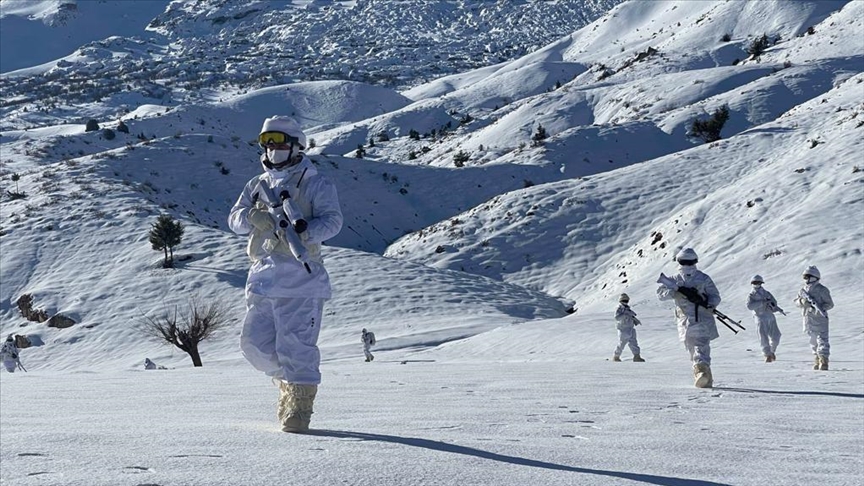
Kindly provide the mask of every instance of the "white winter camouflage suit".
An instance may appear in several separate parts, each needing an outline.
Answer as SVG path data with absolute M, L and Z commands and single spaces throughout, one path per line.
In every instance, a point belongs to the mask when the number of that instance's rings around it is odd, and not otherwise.
M 9 373 L 14 373 L 19 365 L 20 361 L 19 351 L 14 341 L 5 341 L 0 349 L 0 360 L 2 360 L 4 366 Z
M 367 361 L 373 360 L 375 358 L 371 352 L 371 347 L 374 345 L 375 339 L 374 333 L 365 331 L 361 335 L 361 341 L 363 345 L 364 354 Z
M 342 226 L 343 219 L 335 186 L 318 172 L 309 159 L 304 156 L 301 162 L 292 167 L 281 170 L 265 169 L 265 173 L 254 178 L 247 183 L 230 213 L 228 226 L 237 234 L 250 234 L 248 252 L 254 263 L 249 271 L 245 290 L 247 311 L 241 335 L 241 349 L 245 357 L 254 367 L 270 376 L 290 383 L 316 385 L 320 383 L 320 354 L 317 344 L 322 319 L 324 302 L 332 296 L 329 276 L 323 265 L 320 248 L 322 242 L 337 235 Z M 249 223 L 248 216 L 253 204 L 253 195 L 258 184 L 262 181 L 272 188 L 272 193 L 278 195 L 283 189 L 287 190 L 309 226 L 300 236 L 309 254 L 311 275 L 290 252 L 285 243 L 281 243 L 271 235 L 263 235 Z
M 694 364 L 703 363 L 711 365 L 710 351 L 710 341 L 719 337 L 716 322 L 711 311 L 700 306 L 697 311 L 696 305 L 692 303 L 677 291 L 661 285 L 657 291 L 658 296 L 661 301 L 673 299 L 676 306 L 675 312 L 679 334 L 679 339 L 684 342 Z M 674 279 L 678 287 L 691 287 L 697 289 L 706 299 L 708 304 L 715 308 L 719 305 L 721 299 L 718 289 L 710 277 L 699 270 L 695 270 L 692 276 L 686 278 L 680 274 L 675 275 Z M 696 317 L 698 311 L 698 321 Z
M 640 355 L 640 348 L 637 341 L 637 335 L 635 327 L 639 322 L 634 311 L 626 304 L 620 302 L 615 314 L 616 326 L 618 333 L 619 342 L 614 352 L 614 356 L 619 357 L 625 346 L 629 344 L 629 347 L 634 356 Z
M 823 285 L 819 281 L 805 284 L 795 300 L 796 305 L 802 309 L 804 332 L 809 335 L 811 348 L 814 355 L 826 357 L 830 357 L 829 328 L 829 319 L 818 312 L 803 295 L 804 292 L 808 293 L 820 308 L 827 314 L 834 306 L 829 290 Z
M 774 355 L 779 344 L 781 334 L 774 313 L 777 312 L 777 301 L 771 293 L 762 287 L 754 287 L 748 297 L 747 304 L 747 308 L 754 312 L 754 319 L 757 329 L 757 333 L 759 337 L 763 355 L 766 357 Z

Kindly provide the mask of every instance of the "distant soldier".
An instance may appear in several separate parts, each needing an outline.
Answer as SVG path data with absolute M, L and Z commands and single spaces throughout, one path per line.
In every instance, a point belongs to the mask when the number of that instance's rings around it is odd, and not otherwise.
M 26 372 L 21 363 L 18 349 L 12 334 L 10 334 L 0 349 L 0 358 L 2 361 L 4 366 L 9 373 L 14 373 L 18 367 L 19 368 Z
M 765 362 L 773 362 L 777 359 L 775 353 L 780 341 L 781 335 L 774 313 L 778 312 L 786 314 L 778 305 L 773 295 L 763 287 L 764 279 L 759 275 L 754 275 L 751 280 L 752 290 L 748 296 L 747 307 L 753 312 L 761 347 Z
M 376 344 L 376 340 L 375 336 L 373 332 L 368 331 L 363 327 L 361 335 L 361 341 L 363 344 L 363 348 L 366 362 L 370 362 L 375 359 L 373 355 L 369 349 Z
M 813 370 L 828 370 L 830 350 L 829 337 L 829 326 L 828 311 L 833 308 L 834 304 L 828 289 L 820 283 L 821 274 L 816 266 L 809 266 L 803 273 L 804 285 L 795 300 L 796 305 L 802 310 L 804 332 L 809 335 L 811 348 L 815 358 Z
M 625 346 L 629 345 L 630 350 L 633 354 L 633 362 L 642 362 L 646 361 L 640 355 L 640 348 L 637 341 L 637 336 L 635 326 L 641 323 L 637 317 L 635 312 L 629 307 L 629 297 L 626 293 L 622 293 L 619 298 L 619 305 L 615 313 L 616 326 L 618 334 L 619 343 L 614 352 L 612 361 L 621 362 L 620 356 Z
M 148 358 L 145 358 L 144 367 L 145 370 L 149 370 L 166 369 L 164 366 L 159 366 L 154 362 Z

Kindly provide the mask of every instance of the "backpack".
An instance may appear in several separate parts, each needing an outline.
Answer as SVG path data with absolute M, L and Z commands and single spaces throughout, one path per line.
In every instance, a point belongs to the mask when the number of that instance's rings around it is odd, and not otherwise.
M 374 333 L 370 332 L 368 333 L 370 345 L 375 345 L 376 343 L 376 339 Z

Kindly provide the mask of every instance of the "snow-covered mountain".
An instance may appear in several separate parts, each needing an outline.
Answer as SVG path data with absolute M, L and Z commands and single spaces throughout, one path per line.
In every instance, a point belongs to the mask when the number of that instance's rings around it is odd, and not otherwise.
M 74 341 L 107 343 L 104 335 L 195 287 L 188 272 L 157 270 L 144 232 L 157 213 L 168 211 L 188 224 L 184 266 L 216 265 L 220 271 L 194 278 L 214 281 L 209 293 L 231 300 L 242 286 L 245 265 L 241 239 L 227 231 L 225 216 L 241 185 L 260 170 L 254 138 L 262 118 L 276 111 L 296 116 L 317 144 L 310 152 L 322 171 L 336 182 L 346 211 L 346 226 L 330 245 L 502 282 L 535 294 L 537 301 L 520 296 L 521 306 L 554 309 L 561 317 L 569 306 L 590 310 L 621 291 L 651 295 L 655 277 L 679 246 L 695 246 L 733 296 L 747 293 L 742 267 L 792 275 L 782 281 L 791 293 L 799 267 L 831 252 L 820 265 L 850 284 L 843 287 L 853 296 L 862 273 L 860 224 L 843 224 L 822 234 L 811 225 L 860 214 L 859 164 L 862 48 L 856 41 L 864 3 L 840 2 L 639 2 L 622 4 L 588 26 L 516 60 L 445 77 L 402 91 L 350 81 L 309 81 L 257 89 L 219 99 L 170 105 L 138 104 L 140 93 L 117 94 L 99 104 L 70 101 L 55 111 L 23 103 L 5 108 L 4 126 L 11 127 L 24 114 L 42 126 L 3 130 L 3 183 L 27 193 L 27 198 L 3 200 L 3 330 L 23 324 L 14 301 L 27 292 L 50 314 L 61 312 L 83 323 L 76 331 L 40 330 L 47 351 L 55 333 L 75 333 Z M 156 23 L 196 38 L 205 38 L 202 15 L 223 10 L 174 1 Z M 720 142 L 701 144 L 687 137 L 688 124 L 724 105 L 731 111 Z M 3 75 L 5 84 L 51 83 L 49 76 L 24 70 Z M 309 2 L 296 12 L 363 9 L 378 12 L 374 5 L 361 2 L 323 8 Z M 88 132 L 81 123 L 51 121 L 70 112 L 99 121 L 102 129 Z M 747 58 L 746 48 L 764 33 L 772 43 L 759 58 Z M 133 108 L 121 118 L 129 133 L 118 131 L 120 119 L 105 119 L 103 105 Z M 466 2 L 443 6 L 440 15 L 471 11 L 479 6 Z M 52 356 L 53 366 L 74 366 L 77 346 L 70 346 L 69 361 Z M 363 290 L 345 287 L 345 300 L 362 301 Z M 342 322 L 347 329 L 368 317 L 348 315 Z M 531 139 L 542 124 L 549 137 L 539 143 Z M 133 309 L 123 303 L 133 287 L 138 295 Z M 545 311 L 519 310 L 513 316 L 551 315 Z M 356 146 L 365 145 L 366 157 L 354 158 Z M 564 2 L 539 9 L 576 8 Z M 219 8 L 240 8 L 233 1 Z
M 320 337 L 326 377 L 335 386 L 316 418 L 344 430 L 356 408 L 380 433 L 328 435 L 333 458 L 307 457 L 323 471 L 320 485 L 350 477 L 358 484 L 521 484 L 542 475 L 542 484 L 855 484 L 864 475 L 862 455 L 860 400 L 864 393 L 864 39 L 864 1 L 650 1 L 258 1 L 184 0 L 143 2 L 48 0 L 3 0 L 0 126 L 0 333 L 27 335 L 35 345 L 22 351 L 29 375 L 3 376 L 3 475 L 23 484 L 117 484 L 127 471 L 95 461 L 104 475 L 96 481 L 74 466 L 56 466 L 67 478 L 32 473 L 30 450 L 10 447 L 7 432 L 32 449 L 66 424 L 45 427 L 6 391 L 44 405 L 85 383 L 78 375 L 94 370 L 97 393 L 81 402 L 92 409 L 105 394 L 112 423 L 132 427 L 164 449 L 174 446 L 157 432 L 169 426 L 219 442 L 220 427 L 193 430 L 181 404 L 168 404 L 171 419 L 153 416 L 133 425 L 124 421 L 122 383 L 146 356 L 171 368 L 167 385 L 205 395 L 227 382 L 244 396 L 211 403 L 195 395 L 198 406 L 214 406 L 214 416 L 252 407 L 264 417 L 215 455 L 236 456 L 252 443 L 281 458 L 279 440 L 258 441 L 271 411 L 251 404 L 264 397 L 237 348 L 246 271 L 245 240 L 227 230 L 227 213 L 245 182 L 261 171 L 255 138 L 265 116 L 292 114 L 315 142 L 310 157 L 338 189 L 346 225 L 324 250 L 334 289 Z M 670 308 L 655 297 L 657 275 L 675 271 L 674 252 L 692 246 L 721 291 L 723 311 L 749 328 L 713 342 L 720 391 L 693 394 L 686 354 L 678 342 Z M 184 305 L 193 297 L 230 303 L 230 329 L 201 344 L 206 375 L 190 375 L 188 356 L 141 336 L 140 319 Z M 812 377 L 808 345 L 792 302 L 806 265 L 818 265 L 837 305 L 830 316 L 835 373 Z M 779 366 L 764 372 L 744 301 L 756 272 L 791 316 L 780 319 L 784 338 Z M 374 452 L 344 446 L 353 441 L 409 445 L 469 458 L 435 472 L 388 463 L 390 475 L 332 465 Z M 607 364 L 615 338 L 611 315 L 620 292 L 627 292 L 644 325 L 640 339 L 648 359 L 645 376 Z M 215 464 L 207 473 L 179 472 L 151 453 L 105 432 L 131 450 L 172 472 L 158 484 L 270 484 L 279 474 L 257 473 L 274 466 Z M 147 238 L 147 230 L 161 212 L 171 214 L 187 227 L 175 269 L 163 269 Z M 361 327 L 374 329 L 387 379 L 355 364 Z M 723 445 L 754 444 L 749 465 L 737 453 L 712 454 L 713 471 L 696 468 L 704 454 L 681 444 L 716 444 L 723 429 Z M 77 322 L 64 330 L 25 320 L 15 302 L 26 293 L 49 315 L 62 314 Z M 691 137 L 692 124 L 725 106 L 730 114 L 717 142 Z M 839 410 L 823 427 L 800 425 L 813 410 Z M 470 473 L 477 457 L 509 465 Z M 425 454 L 396 454 L 394 461 L 428 462 Z M 422 401 L 433 395 L 454 406 L 443 411 Z M 141 390 L 159 394 L 160 384 L 148 376 Z M 484 400 L 460 402 L 481 384 Z M 575 420 L 544 422 L 564 409 Z M 436 368 L 399 368 L 400 363 L 434 363 Z M 487 424 L 483 406 L 505 418 Z M 22 378 L 42 378 L 44 394 Z M 483 452 L 488 435 L 499 453 Z M 585 462 L 569 467 L 574 449 Z M 550 434 L 534 437 L 540 422 Z M 777 478 L 777 468 L 799 473 Z M 627 440 L 635 427 L 642 442 Z M 51 454 L 70 454 L 58 444 Z

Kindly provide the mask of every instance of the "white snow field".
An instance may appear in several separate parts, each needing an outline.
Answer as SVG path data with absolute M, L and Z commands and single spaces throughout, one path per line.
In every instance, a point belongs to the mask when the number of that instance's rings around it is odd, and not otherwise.
M 610 485 L 859 486 L 864 477 L 864 1 L 690 1 L 426 2 L 406 0 L 390 11 L 369 0 L 280 2 L 197 0 L 119 2 L 2 0 L 3 65 L 0 69 L 0 338 L 18 334 L 33 343 L 20 351 L 25 371 L 0 372 L 0 484 L 17 486 Z M 277 388 L 245 361 L 238 348 L 247 268 L 246 241 L 227 229 L 227 213 L 246 182 L 261 171 L 255 138 L 265 116 L 293 114 L 316 142 L 308 155 L 338 189 L 346 225 L 323 251 L 333 285 L 319 341 L 323 375 L 310 434 L 283 434 L 275 418 Z M 676 273 L 675 252 L 692 246 L 722 294 L 720 310 L 748 328 L 735 334 L 721 325 L 712 347 L 713 389 L 696 389 L 670 304 L 656 299 L 657 276 Z M 203 367 L 195 368 L 186 354 L 141 333 L 141 320 L 185 307 L 192 298 L 227 305 L 226 327 L 200 345 Z M 807 265 L 816 265 L 832 295 L 830 370 L 817 372 L 794 298 Z M 757 272 L 789 316 L 777 316 L 783 335 L 774 364 L 764 362 L 746 298 Z M 613 315 L 621 292 L 630 294 L 645 363 L 610 361 L 617 341 Z M 150 224 L 167 212 L 187 229 L 171 270 L 147 241 Z M 686 136 L 694 118 L 706 119 L 722 105 L 731 113 L 719 140 L 707 144 Z M 24 319 L 16 303 L 26 293 L 45 314 L 69 316 L 76 324 L 62 329 Z M 366 326 L 378 337 L 374 362 L 364 363 L 359 331 Z M 550 43 L 542 26 L 572 20 L 572 32 Z M 764 33 L 771 41 L 759 57 L 745 52 Z M 145 357 L 167 369 L 144 371 Z M 305 42 L 317 49 L 315 55 L 296 49 Z M 98 120 L 100 130 L 85 131 L 89 119 Z M 534 142 L 540 124 L 549 138 Z M 353 31 L 351 18 L 368 19 Z

